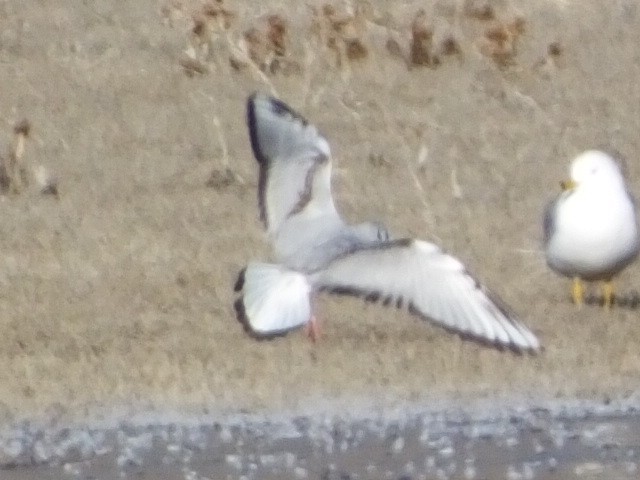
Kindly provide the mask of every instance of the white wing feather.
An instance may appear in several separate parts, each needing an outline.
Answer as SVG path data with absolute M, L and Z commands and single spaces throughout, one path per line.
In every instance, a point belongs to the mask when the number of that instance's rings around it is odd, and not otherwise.
M 361 295 L 372 299 L 379 298 L 385 303 L 402 302 L 414 312 L 448 329 L 476 339 L 518 350 L 538 351 L 540 347 L 538 339 L 523 325 L 494 297 L 467 272 L 460 261 L 444 253 L 434 245 L 420 240 L 401 240 L 389 242 L 380 246 L 360 250 L 335 260 L 324 270 L 310 277 L 314 287 L 323 290 Z
M 301 326 L 307 323 L 311 316 L 311 310 L 309 297 L 310 286 L 305 276 L 277 265 L 261 263 L 250 263 L 244 273 L 243 296 L 241 300 L 243 305 L 245 320 L 252 331 L 258 335 L 276 335 Z
M 430 319 L 448 329 L 486 342 L 519 350 L 540 350 L 539 340 L 509 312 L 506 308 L 469 274 L 458 260 L 444 253 L 435 245 L 422 241 L 408 239 L 383 243 L 369 248 L 363 248 L 330 261 L 331 252 L 318 250 L 340 236 L 345 227 L 335 208 L 331 192 L 331 153 L 328 143 L 315 127 L 281 101 L 261 94 L 254 94 L 248 99 L 247 119 L 253 152 L 260 166 L 259 199 L 261 217 L 273 242 L 278 259 L 290 267 L 258 263 L 249 264 L 244 274 L 243 295 L 240 300 L 246 322 L 251 330 L 258 335 L 278 334 L 307 323 L 311 315 L 309 295 L 312 289 L 363 295 L 370 299 L 379 298 L 385 303 L 408 306 L 413 312 Z M 327 267 L 307 276 L 292 269 L 312 271 L 325 263 L 327 254 L 330 262 Z

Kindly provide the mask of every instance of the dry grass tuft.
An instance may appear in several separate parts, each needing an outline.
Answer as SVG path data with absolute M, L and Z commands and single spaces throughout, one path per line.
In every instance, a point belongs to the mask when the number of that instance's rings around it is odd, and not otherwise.
M 223 169 L 214 169 L 205 183 L 206 186 L 218 190 L 224 189 L 234 184 L 236 180 L 234 173 L 231 169 L 227 168 Z
M 219 30 L 228 30 L 232 25 L 236 18 L 236 13 L 225 7 L 224 0 L 213 0 L 205 3 L 202 8 L 202 14 L 212 23 L 216 25 Z
M 204 75 L 210 72 L 222 45 L 224 45 L 225 35 L 237 22 L 237 14 L 225 6 L 224 0 L 212 0 L 200 5 L 191 12 L 187 48 L 179 59 L 179 63 L 187 76 L 192 77 L 197 74 Z M 186 9 L 183 5 L 175 2 L 162 8 L 163 17 L 173 19 L 167 23 L 172 26 L 176 23 L 176 18 L 182 18 Z
M 496 22 L 485 30 L 484 36 L 481 40 L 480 51 L 487 56 L 493 59 L 496 64 L 501 67 L 506 67 L 516 64 L 515 58 L 517 54 L 518 41 L 525 31 L 526 25 L 525 19 L 521 17 L 517 17 L 509 22 Z
M 223 0 L 208 1 L 192 14 L 192 23 L 190 35 L 190 40 L 191 46 L 200 56 L 205 57 L 209 54 L 212 44 L 220 33 L 229 30 L 233 24 L 236 17 L 235 13 L 225 7 Z
M 555 41 L 548 44 L 545 54 L 533 65 L 532 70 L 547 77 L 552 76 L 557 68 L 563 68 L 565 65 L 565 58 L 564 49 L 562 45 L 559 41 Z
M 267 36 L 268 44 L 273 52 L 276 56 L 284 57 L 287 53 L 287 29 L 288 31 L 287 21 L 280 15 L 276 14 L 272 14 L 267 17 Z
M 247 53 L 244 60 L 236 54 L 230 56 L 230 62 L 234 69 L 242 70 L 252 65 L 265 75 L 274 75 L 280 73 L 286 76 L 300 73 L 300 64 L 292 58 L 291 48 L 289 38 L 289 23 L 281 14 L 270 14 L 254 21 L 252 26 L 245 30 L 242 34 L 242 40 L 239 46 L 240 51 Z M 246 63 L 247 58 L 251 64 Z
M 549 44 L 547 50 L 549 56 L 556 58 L 560 57 L 563 53 L 563 49 L 561 44 L 557 41 L 556 41 Z
M 43 165 L 32 165 L 30 169 L 24 159 L 26 141 L 31 132 L 31 125 L 28 120 L 24 119 L 16 123 L 13 129 L 14 137 L 13 148 L 7 155 L 8 162 L 0 157 L 0 188 L 3 193 L 12 193 L 16 194 L 24 192 L 29 185 L 29 171 L 30 171 L 42 194 L 58 197 L 58 179 L 50 173 L 48 169 Z
M 364 59 L 368 56 L 368 49 L 359 38 L 352 38 L 348 39 L 345 39 L 345 54 L 347 59 L 351 61 L 356 61 Z
M 388 53 L 393 57 L 400 58 L 406 61 L 406 56 L 403 51 L 400 41 L 396 38 L 389 36 L 385 43 L 385 47 Z
M 489 1 L 485 0 L 465 0 L 463 9 L 463 13 L 467 16 L 481 21 L 488 21 L 496 19 L 496 13 L 494 8 Z
M 29 135 L 31 128 L 30 123 L 25 119 L 17 122 L 13 129 L 14 133 L 18 136 L 21 143 L 21 148 L 16 148 L 16 154 L 22 155 L 24 147 L 24 139 Z
M 459 55 L 462 53 L 462 49 L 460 43 L 456 37 L 452 35 L 448 35 L 441 41 L 439 50 L 441 55 L 449 56 L 450 55 Z
M 52 194 L 57 197 L 58 195 L 58 183 L 57 178 L 51 175 L 44 165 L 33 165 L 30 169 L 24 159 L 26 141 L 31 132 L 31 125 L 28 120 L 24 119 L 15 124 L 13 130 L 14 135 L 12 147 L 5 157 L 0 156 L 0 192 L 5 193 L 18 194 L 24 192 L 28 187 L 30 183 L 30 170 L 42 194 Z
M 408 64 L 410 68 L 414 66 L 425 66 L 433 68 L 440 66 L 444 60 L 444 57 L 457 56 L 462 59 L 463 50 L 462 43 L 459 33 L 452 28 L 446 21 L 442 20 L 438 23 L 437 27 L 433 27 L 433 19 L 430 19 L 424 9 L 420 9 L 415 15 L 411 24 L 411 39 L 409 47 L 409 60 Z
M 311 32 L 318 43 L 333 54 L 332 64 L 339 68 L 349 64 L 347 63 L 361 61 L 369 56 L 369 48 L 365 40 L 367 32 L 367 21 L 371 12 L 361 4 L 357 4 L 355 8 L 347 8 L 351 6 L 345 4 L 335 5 L 327 3 L 323 5 L 321 9 L 312 8 L 312 19 Z
M 269 70 L 270 59 L 271 55 L 267 44 L 266 37 L 259 29 L 253 27 L 246 30 L 243 34 L 243 38 L 247 48 L 247 53 L 250 60 L 263 72 Z
M 58 180 L 56 176 L 52 175 L 44 165 L 39 165 L 34 168 L 34 175 L 36 183 L 39 187 L 40 191 L 43 195 L 51 195 L 55 197 L 59 196 Z
M 23 119 L 15 124 L 13 130 L 14 136 L 12 148 L 10 150 L 2 160 L 0 164 L 0 187 L 3 193 L 21 193 L 28 185 L 29 181 L 26 167 L 23 161 L 25 150 L 26 140 L 31 132 L 31 126 L 27 119 Z
M 465 34 L 478 45 L 481 52 L 502 68 L 515 65 L 518 43 L 525 30 L 526 22 L 521 15 L 507 21 L 498 20 L 498 11 L 490 3 L 469 1 L 465 2 L 461 14 L 474 20 L 493 23 L 478 34 L 473 22 L 463 22 L 457 9 L 435 8 L 431 15 L 425 8 L 418 9 L 407 24 L 380 13 L 367 1 L 325 3 L 311 6 L 309 22 L 300 12 L 293 22 L 287 14 L 268 12 L 256 18 L 230 11 L 221 0 L 215 0 L 193 11 L 189 33 L 189 45 L 179 62 L 188 76 L 203 75 L 221 67 L 218 57 L 225 57 L 234 72 L 247 72 L 274 90 L 270 78 L 278 74 L 309 76 L 305 70 L 313 63 L 326 62 L 332 68 L 323 70 L 328 75 L 334 67 L 346 81 L 350 76 L 349 65 L 360 63 L 383 52 L 400 59 L 411 69 L 415 67 L 439 67 L 446 57 L 455 56 L 463 60 Z M 178 16 L 170 11 L 184 12 L 185 7 L 164 8 L 164 16 Z M 314 59 L 309 61 L 309 51 Z
M 290 49 L 288 45 L 288 25 L 286 20 L 281 15 L 273 14 L 269 14 L 265 19 L 261 19 L 258 27 L 253 27 L 244 32 L 244 38 L 247 44 L 249 57 L 264 73 L 274 74 L 280 71 L 285 72 L 286 58 L 290 53 Z
M 192 77 L 196 74 L 203 75 L 209 72 L 209 68 L 205 64 L 198 60 L 190 57 L 187 55 L 183 55 L 179 60 L 180 65 L 182 66 L 187 76 Z
M 426 11 L 421 8 L 416 14 L 411 26 L 410 62 L 414 66 L 433 66 L 435 63 L 432 54 L 432 46 L 433 32 L 428 23 Z

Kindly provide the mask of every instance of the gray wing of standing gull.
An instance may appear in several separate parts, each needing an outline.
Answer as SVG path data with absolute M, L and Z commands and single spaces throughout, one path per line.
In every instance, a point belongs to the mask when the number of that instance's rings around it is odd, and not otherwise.
M 336 259 L 323 270 L 311 276 L 311 282 L 317 289 L 340 294 L 350 294 L 360 296 L 370 301 L 379 301 L 383 304 L 407 308 L 412 312 L 460 335 L 498 346 L 509 347 L 516 351 L 526 350 L 537 351 L 541 346 L 534 334 L 518 321 L 505 305 L 467 272 L 463 264 L 453 257 L 443 252 L 435 245 L 420 240 L 402 239 L 383 243 L 375 247 L 363 248 Z
M 555 233 L 556 213 L 561 201 L 562 196 L 561 195 L 556 198 L 548 203 L 546 207 L 544 212 L 543 225 L 543 245 L 546 246 Z

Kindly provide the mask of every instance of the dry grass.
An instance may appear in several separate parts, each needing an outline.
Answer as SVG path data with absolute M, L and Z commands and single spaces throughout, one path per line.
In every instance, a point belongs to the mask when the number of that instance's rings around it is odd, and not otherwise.
M 610 145 L 634 159 L 639 150 L 638 19 L 595 2 L 540 2 L 516 12 L 484 2 L 416 3 L 391 11 L 384 2 L 356 2 L 293 12 L 283 0 L 256 5 L 245 2 L 148 2 L 78 7 L 77 2 L 7 4 L 0 59 L 0 113 L 9 146 L 13 124 L 25 115 L 37 131 L 25 154 L 31 165 L 54 165 L 63 186 L 58 201 L 31 194 L 2 196 L 4 227 L 0 233 L 0 328 L 0 395 L 5 419 L 45 413 L 59 404 L 80 416 L 94 406 L 118 404 L 163 407 L 238 409 L 304 404 L 307 398 L 387 392 L 401 399 L 528 394 L 548 397 L 625 395 L 634 385 L 640 365 L 640 326 L 635 309 L 619 308 L 608 314 L 593 306 L 577 312 L 568 302 L 568 284 L 547 270 L 539 247 L 542 209 L 555 192 L 571 155 L 593 145 Z M 467 262 L 540 336 L 547 349 L 538 357 L 519 357 L 464 343 L 407 315 L 347 299 L 318 299 L 318 312 L 326 321 L 326 337 L 315 347 L 297 333 L 271 342 L 256 342 L 244 334 L 232 311 L 232 287 L 237 271 L 250 259 L 268 258 L 269 250 L 258 223 L 255 193 L 257 175 L 244 124 L 244 101 L 256 89 L 277 92 L 319 126 L 330 140 L 336 160 L 335 191 L 346 217 L 383 219 L 394 233 L 436 239 Z M 420 28 L 432 31 L 427 69 L 411 61 L 411 39 Z M 634 293 L 640 277 L 637 265 L 626 271 L 619 285 L 624 295 Z M 631 189 L 640 193 L 640 171 L 630 162 Z M 415 30 L 415 16 L 422 6 L 426 15 Z M 508 58 L 489 50 L 486 42 L 509 53 Z M 524 30 L 513 27 L 516 18 L 526 19 Z
M 0 155 L 0 192 L 4 194 L 19 194 L 24 192 L 28 187 L 32 179 L 35 179 L 36 183 L 39 188 L 41 193 L 46 194 L 58 195 L 58 190 L 57 179 L 51 175 L 43 164 L 29 166 L 25 159 L 25 153 L 27 140 L 31 132 L 31 126 L 28 120 L 23 119 L 14 124 L 13 130 L 13 141 L 4 156 Z

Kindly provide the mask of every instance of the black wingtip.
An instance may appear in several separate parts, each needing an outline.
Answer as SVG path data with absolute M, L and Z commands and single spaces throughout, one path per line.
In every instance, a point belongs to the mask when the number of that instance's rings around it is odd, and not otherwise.
M 269 159 L 263 154 L 259 139 L 259 132 L 257 104 L 261 100 L 268 102 L 271 110 L 275 115 L 282 117 L 290 117 L 299 121 L 304 125 L 308 125 L 308 121 L 300 114 L 291 108 L 288 104 L 277 98 L 257 92 L 255 92 L 249 96 L 247 103 L 247 123 L 249 131 L 251 144 L 254 155 L 258 163 L 266 166 Z
M 367 292 L 347 286 L 334 286 L 330 287 L 320 287 L 318 291 L 336 295 L 359 297 L 368 302 L 375 303 L 379 303 L 386 307 L 394 307 L 398 309 L 402 309 L 406 306 L 409 313 L 422 319 L 460 338 L 465 341 L 501 351 L 509 351 L 519 356 L 526 354 L 535 355 L 543 351 L 542 347 L 538 350 L 519 347 L 514 344 L 504 344 L 497 341 L 492 341 L 482 337 L 474 335 L 469 332 L 462 332 L 454 328 L 448 327 L 432 320 L 432 319 L 421 312 L 410 302 L 406 303 L 402 297 L 385 296 L 377 292 Z M 501 311 L 505 314 L 509 311 L 503 304 Z
M 284 117 L 288 116 L 299 121 L 303 126 L 307 126 L 309 123 L 307 119 L 287 104 L 281 100 L 274 97 L 269 97 L 270 104 L 272 109 L 275 114 L 279 116 Z
M 246 333 L 253 339 L 261 341 L 268 341 L 276 338 L 283 337 L 292 330 L 287 330 L 265 334 L 261 334 L 252 330 L 244 305 L 243 300 L 240 296 L 234 303 L 234 309 L 236 313 L 236 317 Z
M 247 100 L 247 122 L 250 139 L 251 148 L 255 158 L 259 165 L 259 171 L 258 188 L 257 193 L 260 218 L 265 227 L 269 228 L 266 207 L 265 192 L 268 179 L 268 164 L 269 160 L 262 150 L 259 139 L 260 137 L 258 129 L 257 107 L 256 105 L 259 98 L 263 95 L 255 91 Z M 272 101 L 274 100 L 270 97 L 266 97 Z
M 266 166 L 267 161 L 266 157 L 262 154 L 259 143 L 258 134 L 258 125 L 256 111 L 256 101 L 260 95 L 258 92 L 255 92 L 250 95 L 247 101 L 247 122 L 252 150 L 255 158 L 260 165 L 265 164 Z
M 234 285 L 234 292 L 238 292 L 242 290 L 244 286 L 245 279 L 246 267 L 245 266 L 238 274 L 238 276 Z
M 253 337 L 254 333 L 250 326 L 242 298 L 238 298 L 234 303 L 234 309 L 236 313 L 236 317 L 243 327 L 244 331 Z
M 246 113 L 251 145 L 256 160 L 262 165 L 268 164 L 268 158 L 262 152 L 259 140 L 257 103 L 261 100 L 268 102 L 271 110 L 275 115 L 282 117 L 291 117 L 291 119 L 295 119 L 305 126 L 309 124 L 306 118 L 296 111 L 283 101 L 275 97 L 255 92 L 248 97 L 247 104 L 247 111 Z
M 234 303 L 234 309 L 236 314 L 236 318 L 243 327 L 244 331 L 251 337 L 257 340 L 268 340 L 283 336 L 289 331 L 271 333 L 266 335 L 255 332 L 251 326 L 246 311 L 242 297 L 238 297 Z M 234 292 L 240 292 L 244 288 L 246 271 L 246 267 L 239 271 L 239 273 L 234 285 Z
M 507 344 L 496 341 L 492 341 L 483 337 L 475 335 L 470 332 L 461 331 L 439 323 L 435 323 L 432 319 L 421 312 L 410 302 L 408 306 L 409 313 L 436 326 L 453 335 L 458 337 L 465 342 L 474 343 L 483 347 L 494 349 L 501 352 L 509 351 L 521 357 L 526 350 L 511 343 Z

